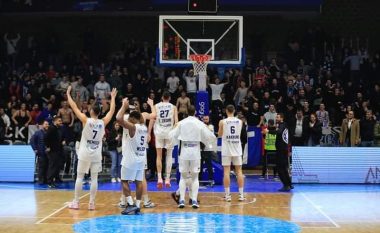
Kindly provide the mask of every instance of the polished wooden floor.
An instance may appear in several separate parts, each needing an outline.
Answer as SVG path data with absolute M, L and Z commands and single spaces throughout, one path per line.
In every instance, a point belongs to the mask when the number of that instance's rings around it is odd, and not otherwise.
M 222 198 L 223 193 L 200 193 L 201 208 L 195 211 L 191 208 L 179 209 L 171 198 L 169 192 L 150 192 L 150 198 L 158 205 L 154 209 L 143 209 L 144 213 L 194 212 L 251 215 L 274 218 L 285 220 L 298 224 L 304 232 L 341 232 L 364 233 L 380 232 L 380 192 L 305 192 L 283 193 L 248 193 L 246 202 L 237 202 L 237 194 L 233 195 L 232 203 L 225 203 Z M 120 210 L 117 205 L 120 195 L 117 191 L 99 191 L 97 196 L 96 211 L 87 211 L 88 192 L 83 192 L 81 199 L 81 209 L 76 211 L 67 209 L 66 203 L 72 199 L 73 191 L 21 189 L 8 188 L 0 190 L 0 232 L 48 232 L 73 232 L 71 224 L 88 219 L 101 216 L 119 214 Z

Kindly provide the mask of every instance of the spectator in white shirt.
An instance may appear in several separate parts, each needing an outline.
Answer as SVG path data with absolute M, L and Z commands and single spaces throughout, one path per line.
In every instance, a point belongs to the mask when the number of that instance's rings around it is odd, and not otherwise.
M 276 124 L 276 118 L 277 114 L 274 104 L 270 104 L 269 109 L 264 115 L 265 124 L 267 125 L 269 120 L 271 119 L 275 122 L 273 123 Z
M 103 99 L 107 98 L 109 94 L 111 91 L 110 85 L 105 81 L 105 77 L 104 74 L 100 74 L 99 81 L 95 84 L 94 89 L 94 94 L 95 98 L 99 99 Z
M 17 44 L 21 38 L 20 34 L 18 33 L 16 37 L 17 38 L 10 38 L 8 37 L 8 33 L 6 33 L 3 38 L 6 44 L 6 48 L 9 61 L 12 66 L 12 69 L 16 68 L 15 67 L 17 51 Z
M 11 122 L 9 117 L 5 112 L 3 107 L 0 107 L 0 116 L 2 119 L 5 125 L 5 134 L 7 134 L 7 132 L 10 126 L 11 126 Z
M 188 96 L 192 102 L 193 104 L 194 102 L 194 98 L 197 91 L 197 78 L 198 77 L 194 76 L 194 72 L 191 68 L 191 71 L 190 69 L 187 75 L 186 72 L 184 72 L 183 77 L 186 83 L 186 91 Z
M 166 84 L 167 82 L 167 86 L 169 89 L 168 91 L 172 94 L 174 94 L 178 88 L 180 81 L 178 77 L 176 75 L 175 71 L 173 71 L 172 70 L 171 75 L 172 76 L 168 77 Z

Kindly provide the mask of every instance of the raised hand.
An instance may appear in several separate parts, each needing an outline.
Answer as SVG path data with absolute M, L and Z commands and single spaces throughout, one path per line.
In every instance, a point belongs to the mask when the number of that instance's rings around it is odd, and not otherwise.
M 129 106 L 129 102 L 128 98 L 124 98 L 122 104 L 124 107 L 128 107 Z
M 118 92 L 116 88 L 113 88 L 111 92 L 111 98 L 116 98 Z
M 152 99 L 148 98 L 147 103 L 149 106 L 153 106 L 154 105 L 154 101 Z
M 71 95 L 71 91 L 72 89 L 71 85 L 69 85 L 66 92 L 68 96 Z

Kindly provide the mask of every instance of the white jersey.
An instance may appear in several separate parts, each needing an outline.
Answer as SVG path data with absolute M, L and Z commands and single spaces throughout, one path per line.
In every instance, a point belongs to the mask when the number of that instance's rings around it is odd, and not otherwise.
M 155 106 L 157 114 L 156 120 L 154 126 L 154 133 L 156 137 L 157 138 L 164 139 L 168 139 L 169 137 L 168 135 L 174 125 L 174 110 L 175 106 L 173 104 L 165 102 L 161 102 L 155 105 Z
M 148 136 L 148 132 L 147 127 L 143 124 L 135 124 L 136 130 L 134 136 L 130 138 L 130 134 L 123 136 L 123 145 L 122 150 L 123 158 L 121 164 L 123 166 L 135 170 L 144 170 L 146 155 L 148 147 L 147 140 Z M 127 139 L 124 141 L 125 137 Z
M 242 154 L 242 149 L 240 137 L 242 126 L 242 121 L 235 117 L 229 117 L 223 120 L 223 126 L 222 147 L 222 156 L 241 156 Z
M 104 121 L 99 119 L 88 118 L 85 125 L 83 129 L 80 143 L 79 148 L 78 159 L 81 160 L 95 162 L 101 162 L 102 158 L 102 142 L 105 132 L 105 128 Z

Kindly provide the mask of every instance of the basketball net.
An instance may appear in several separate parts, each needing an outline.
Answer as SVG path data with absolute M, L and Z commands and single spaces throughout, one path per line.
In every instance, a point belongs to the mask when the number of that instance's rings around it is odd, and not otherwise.
M 192 62 L 194 70 L 194 75 L 198 75 L 199 81 L 199 90 L 201 91 L 205 91 L 207 88 L 207 67 L 208 63 L 211 59 L 211 57 L 210 55 L 200 54 L 191 54 L 190 57 L 190 59 Z

